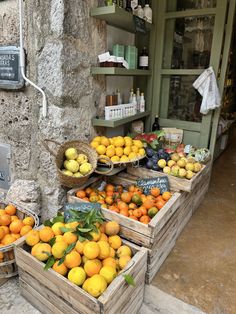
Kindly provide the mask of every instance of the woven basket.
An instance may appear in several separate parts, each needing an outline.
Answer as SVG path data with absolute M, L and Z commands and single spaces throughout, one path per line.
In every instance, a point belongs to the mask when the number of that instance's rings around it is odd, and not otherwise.
M 0 254 L 2 258 L 3 262 L 0 262 L 0 285 L 9 278 L 17 275 L 18 274 L 17 267 L 15 259 L 14 251 L 14 247 L 18 240 L 13 243 L 2 247 L 0 247 Z M 37 215 L 29 210 L 24 209 L 20 208 L 15 204 L 11 201 L 10 204 L 14 205 L 17 209 L 16 215 L 22 220 L 26 217 L 31 216 L 34 220 L 34 228 L 38 227 L 39 225 L 39 219 Z M 6 204 L 1 202 L 0 207 L 3 208 L 7 206 Z
M 57 168 L 57 172 L 61 185 L 65 186 L 70 188 L 79 186 L 84 184 L 88 179 L 93 172 L 104 175 L 109 173 L 113 170 L 113 165 L 112 161 L 108 158 L 102 157 L 110 167 L 107 171 L 100 171 L 96 169 L 98 160 L 100 159 L 97 154 L 96 151 L 87 144 L 79 141 L 69 141 L 62 144 L 54 140 L 45 139 L 42 143 L 47 150 L 54 156 Z M 92 166 L 92 170 L 86 175 L 82 177 L 78 178 L 65 175 L 61 170 L 65 159 L 65 153 L 66 149 L 71 148 L 71 147 L 76 148 L 79 154 L 85 154 L 88 158 L 89 162 Z M 58 148 L 56 152 L 49 147 L 48 143 L 54 143 Z

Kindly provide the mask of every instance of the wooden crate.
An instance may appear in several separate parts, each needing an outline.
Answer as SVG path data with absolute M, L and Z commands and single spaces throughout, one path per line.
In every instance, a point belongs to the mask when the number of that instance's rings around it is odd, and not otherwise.
M 78 313 L 85 314 L 102 313 L 107 313 L 111 314 L 120 313 L 128 314 L 133 313 L 138 313 L 140 307 L 143 301 L 144 294 L 145 276 L 147 265 L 147 249 L 139 247 L 123 239 L 123 243 L 129 245 L 134 255 L 124 270 L 124 273 L 133 276 L 135 283 L 135 287 L 129 286 L 121 274 L 111 283 L 103 294 L 97 299 L 90 295 L 78 286 L 72 283 L 66 278 L 57 273 L 51 269 L 47 271 L 43 270 L 44 264 L 36 259 L 28 252 L 24 240 L 15 247 L 15 253 L 19 274 L 21 290 L 21 294 L 35 307 L 44 314 L 55 313 L 60 314 L 69 313 L 74 314 Z
M 1 259 L 0 266 L 0 285 L 4 283 L 9 278 L 17 275 L 18 274 L 17 270 L 17 266 L 15 262 L 14 250 L 13 250 L 15 245 L 17 242 L 16 240 L 14 243 L 0 247 L 0 255 Z M 39 220 L 36 214 L 28 210 L 21 208 L 13 203 L 10 204 L 13 204 L 17 209 L 16 215 L 23 220 L 24 218 L 28 216 L 33 217 L 35 223 L 34 227 L 37 227 L 39 224 Z M 7 206 L 5 203 L 0 203 L 0 207 L 3 208 Z
M 163 176 L 167 176 L 169 180 L 171 190 L 182 191 L 190 192 L 194 190 L 198 183 L 202 181 L 202 177 L 206 172 L 210 172 L 210 168 L 211 163 L 209 161 L 208 164 L 203 166 L 200 172 L 199 172 L 191 179 L 190 180 L 176 177 L 171 175 L 169 175 L 159 171 L 150 170 L 143 167 L 133 167 L 131 166 L 127 167 L 127 171 L 129 174 L 137 176 L 142 178 Z
M 149 248 L 151 248 L 156 241 L 156 237 L 162 228 L 180 205 L 180 193 L 175 192 L 171 198 L 147 225 L 140 222 L 114 212 L 104 208 L 102 210 L 104 217 L 108 220 L 115 220 L 120 224 L 121 228 L 120 232 L 121 236 L 136 244 Z M 127 187 L 133 184 L 135 184 L 137 177 L 130 175 L 120 173 L 119 175 L 112 177 L 107 178 L 97 177 L 93 178 L 84 185 L 78 188 L 73 189 L 69 191 L 67 195 L 69 203 L 75 203 L 83 200 L 76 197 L 76 192 L 89 186 L 97 187 L 102 180 L 117 185 L 122 185 L 123 187 Z

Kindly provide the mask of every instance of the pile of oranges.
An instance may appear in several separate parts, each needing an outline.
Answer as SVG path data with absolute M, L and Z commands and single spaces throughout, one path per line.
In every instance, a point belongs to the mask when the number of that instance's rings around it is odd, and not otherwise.
M 161 195 L 159 187 L 153 187 L 150 191 L 150 195 L 145 195 L 140 187 L 133 185 L 129 186 L 126 191 L 122 186 L 115 186 L 112 184 L 107 184 L 102 192 L 97 189 L 89 187 L 83 190 L 79 190 L 76 192 L 76 196 L 84 201 L 95 203 L 100 203 L 102 207 L 130 218 L 134 220 L 140 221 L 141 223 L 148 224 L 150 221 L 166 203 L 172 196 L 168 190 Z
M 4 246 L 9 245 L 14 242 L 21 237 L 25 235 L 32 229 L 34 225 L 34 221 L 33 217 L 25 217 L 23 220 L 19 218 L 16 214 L 17 213 L 17 209 L 14 205 L 10 204 L 4 208 L 0 209 L 0 248 Z

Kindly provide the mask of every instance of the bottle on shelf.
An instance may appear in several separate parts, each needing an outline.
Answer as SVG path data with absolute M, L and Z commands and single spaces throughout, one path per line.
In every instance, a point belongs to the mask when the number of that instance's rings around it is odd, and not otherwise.
M 152 131 L 155 131 L 160 130 L 159 119 L 158 115 L 156 115 L 155 120 L 152 126 Z
M 117 0 L 117 3 L 118 7 L 123 8 L 124 8 L 123 4 L 123 0 Z
M 136 14 L 138 17 L 143 19 L 144 17 L 144 11 L 141 5 L 138 5 L 137 9 L 136 10 Z
M 140 103 L 139 107 L 140 109 L 139 108 L 140 112 L 145 112 L 145 104 L 144 93 L 141 93 L 140 99 Z
M 143 17 L 147 22 L 152 23 L 152 10 L 149 5 L 150 4 L 145 4 L 145 6 L 143 10 L 143 15 L 144 15 Z
M 119 89 L 118 88 L 116 92 L 117 98 L 117 105 L 123 104 L 122 103 L 121 94 Z
M 129 98 L 129 102 L 131 105 L 133 98 L 133 89 L 131 89 L 130 92 Z
M 134 13 L 135 9 L 137 9 L 138 4 L 138 0 L 131 0 L 131 7 Z
M 147 49 L 145 46 L 142 50 L 142 51 L 139 57 L 139 67 L 140 69 L 144 69 L 147 70 L 149 65 L 149 58 L 148 54 Z
M 138 113 L 137 112 L 137 101 L 136 94 L 133 94 L 132 101 L 132 103 L 134 107 L 134 114 Z
M 136 93 L 137 107 L 137 111 L 140 111 L 140 90 L 141 89 L 137 88 Z
M 126 5 L 125 10 L 129 12 L 132 12 L 133 11 L 131 5 L 131 0 L 126 0 Z

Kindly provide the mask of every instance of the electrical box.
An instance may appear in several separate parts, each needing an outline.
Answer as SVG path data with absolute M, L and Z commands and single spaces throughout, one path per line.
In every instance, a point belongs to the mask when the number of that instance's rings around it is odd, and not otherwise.
M 10 166 L 11 154 L 11 150 L 10 145 L 0 143 L 0 190 L 4 190 L 6 191 L 10 188 L 11 180 L 11 170 Z
M 20 64 L 20 49 L 16 47 L 12 46 L 9 46 L 5 47 L 0 47 L 0 89 L 16 90 L 21 89 L 24 85 L 24 80 L 21 73 Z

